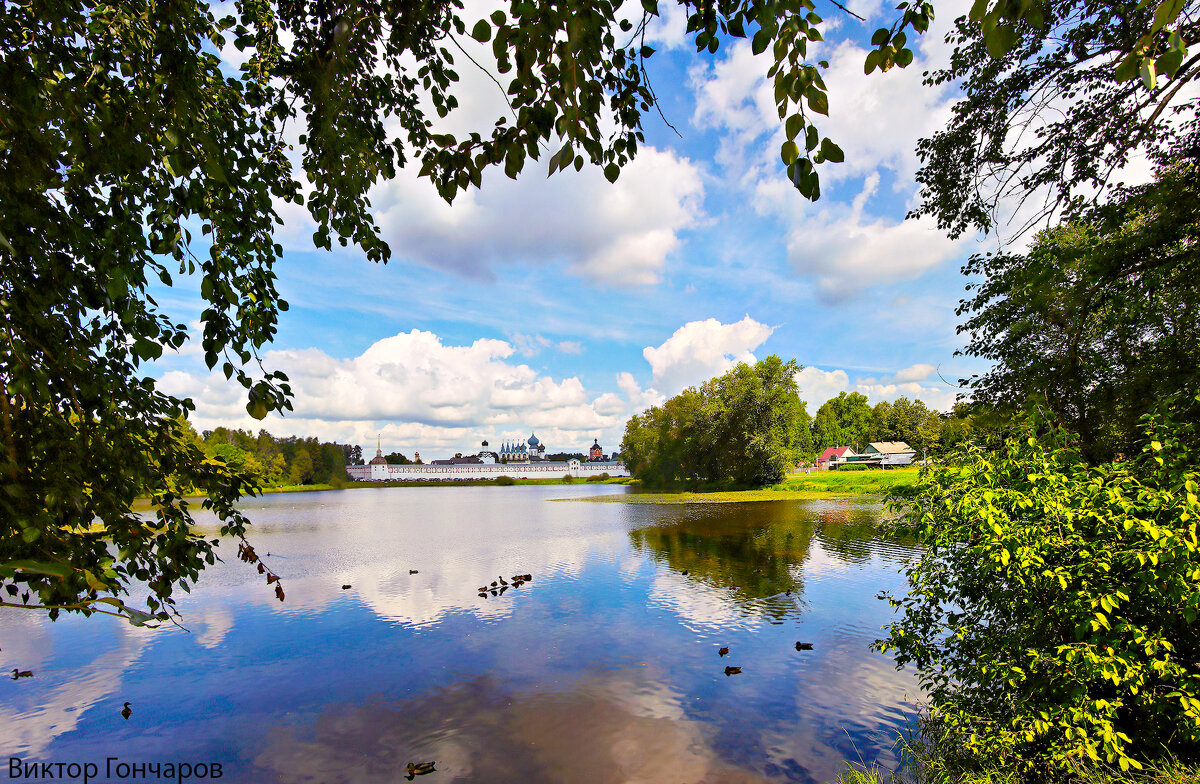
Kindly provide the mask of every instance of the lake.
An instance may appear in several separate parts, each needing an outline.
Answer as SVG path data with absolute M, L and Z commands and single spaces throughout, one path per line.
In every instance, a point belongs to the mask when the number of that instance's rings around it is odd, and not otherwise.
M 896 735 L 912 721 L 920 695 L 914 675 L 869 648 L 893 615 L 876 593 L 904 588 L 899 569 L 916 551 L 873 533 L 881 506 L 866 500 L 669 505 L 553 501 L 627 491 L 623 486 L 556 486 L 384 488 L 266 496 L 245 502 L 254 525 L 249 539 L 282 579 L 287 599 L 281 604 L 253 568 L 236 560 L 234 543 L 221 543 L 224 557 L 179 604 L 185 627 L 146 630 L 109 617 L 64 617 L 54 623 L 17 611 L 0 612 L 0 666 L 34 671 L 34 678 L 0 681 L 0 753 L 27 761 L 97 763 L 103 781 L 106 763 L 219 763 L 225 782 L 397 782 L 410 762 L 436 761 L 436 770 L 420 782 L 827 782 L 850 760 L 897 767 Z M 526 572 L 533 581 L 481 599 L 476 588 Z

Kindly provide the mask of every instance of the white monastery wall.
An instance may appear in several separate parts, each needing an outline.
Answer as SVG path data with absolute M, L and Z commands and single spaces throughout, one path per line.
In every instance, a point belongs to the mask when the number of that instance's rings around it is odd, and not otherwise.
M 353 480 L 362 481 L 490 480 L 502 476 L 508 476 L 515 479 L 541 479 L 560 478 L 569 473 L 574 478 L 587 478 L 606 473 L 613 477 L 627 477 L 631 475 L 623 462 L 582 462 L 573 460 L 568 462 L 554 461 L 506 464 L 416 465 L 373 465 L 347 466 L 346 471 Z

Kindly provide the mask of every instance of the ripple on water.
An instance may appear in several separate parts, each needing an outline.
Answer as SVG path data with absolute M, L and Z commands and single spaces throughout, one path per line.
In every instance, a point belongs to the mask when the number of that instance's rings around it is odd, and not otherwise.
M 18 755 L 49 760 L 83 758 L 116 741 L 151 758 L 178 756 L 178 749 L 225 763 L 229 781 L 389 780 L 410 761 L 438 759 L 439 781 L 828 781 L 848 759 L 894 760 L 887 739 L 909 724 L 919 695 L 910 675 L 895 672 L 891 660 L 868 649 L 891 612 L 874 594 L 904 587 L 896 568 L 914 554 L 912 548 L 874 536 L 879 504 L 829 501 L 714 505 L 551 504 L 545 499 L 623 491 L 622 487 L 559 487 L 374 489 L 252 499 L 252 541 L 283 579 L 288 601 L 279 603 L 257 573 L 230 558 L 210 571 L 180 607 L 194 633 L 141 631 L 104 621 L 13 621 L 0 615 L 4 662 L 38 670 L 35 680 L 0 692 L 0 731 Z M 532 583 L 481 599 L 476 588 L 519 573 L 532 573 Z M 118 716 L 122 700 L 134 702 L 134 721 Z M 813 651 L 795 651 L 799 640 L 814 643 Z M 740 666 L 742 675 L 725 676 L 724 666 Z

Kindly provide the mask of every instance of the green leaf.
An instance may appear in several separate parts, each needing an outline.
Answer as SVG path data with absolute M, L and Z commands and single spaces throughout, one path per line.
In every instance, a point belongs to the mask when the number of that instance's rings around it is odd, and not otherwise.
M 902 68 L 907 67 L 914 60 L 914 54 L 911 49 L 904 48 L 898 51 L 895 57 L 896 64 Z
M 809 125 L 806 130 L 806 150 L 811 151 L 817 148 L 819 141 L 819 133 L 816 127 L 812 125 Z
M 1114 77 L 1117 82 L 1125 82 L 1136 78 L 1138 74 L 1140 63 L 1140 58 L 1135 54 L 1131 53 L 1124 58 L 1119 64 L 1115 70 Z
M 756 55 L 760 54 L 767 49 L 771 41 L 771 36 L 765 30 L 761 29 L 755 33 L 752 42 L 752 53 Z
M 797 113 L 789 116 L 786 122 L 785 127 L 787 139 L 794 140 L 804 127 L 803 117 Z
M 257 420 L 261 420 L 265 418 L 269 411 L 268 403 L 265 399 L 257 398 L 251 398 L 246 405 L 246 410 L 251 417 Z
M 134 355 L 143 361 L 158 358 L 162 355 L 163 349 L 162 345 L 146 338 L 139 337 L 135 341 L 132 348 Z
M 604 167 L 604 176 L 610 183 L 614 183 L 618 179 L 620 172 L 620 167 L 615 163 L 610 163 Z
M 1160 56 L 1155 62 L 1155 66 L 1157 70 L 1173 78 L 1182 64 L 1185 53 L 1173 49 Z
M 828 99 L 825 93 L 814 85 L 809 87 L 806 93 L 808 104 L 811 110 L 823 115 L 828 115 Z
M 780 153 L 782 161 L 786 165 L 791 165 L 799 156 L 799 149 L 794 141 L 788 140 L 782 144 Z
M 1000 24 L 986 34 L 985 40 L 986 48 L 990 56 L 995 59 L 1002 59 L 1012 48 L 1016 41 L 1016 32 L 1014 26 L 1007 24 Z
M 1163 0 L 1156 9 L 1154 15 L 1152 29 L 1157 31 L 1176 21 L 1185 6 L 1185 0 Z
M 1153 90 L 1157 82 L 1157 75 L 1155 62 L 1147 58 L 1143 58 L 1141 65 L 1140 72 L 1143 83 L 1147 90 Z
M 821 154 L 826 160 L 839 163 L 844 161 L 845 156 L 843 151 L 840 147 L 827 137 L 821 140 Z
M 471 37 L 482 43 L 489 41 L 491 38 L 491 27 L 486 21 L 481 19 L 474 26 L 471 32 Z
M 867 75 L 871 73 L 881 64 L 881 53 L 877 50 L 871 50 L 866 56 L 864 63 L 864 71 Z
M 891 36 L 891 32 L 886 28 L 878 28 L 873 34 L 871 40 L 871 44 L 877 47 L 887 43 Z
M 0 568 L 34 574 L 39 574 L 64 578 L 72 574 L 74 570 L 71 566 L 59 563 L 28 560 L 17 560 L 0 564 Z

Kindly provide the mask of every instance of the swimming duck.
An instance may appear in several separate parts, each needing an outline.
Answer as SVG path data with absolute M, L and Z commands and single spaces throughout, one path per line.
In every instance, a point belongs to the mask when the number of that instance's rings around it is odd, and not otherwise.
M 481 598 L 485 598 L 488 596 L 487 595 L 486 591 L 480 591 L 478 595 Z
M 497 587 L 498 587 L 499 584 L 495 581 L 491 581 L 493 582 L 490 584 L 493 589 Z
M 414 569 L 410 569 L 409 572 L 410 575 L 417 574 L 419 573 L 419 571 Z
M 719 656 L 723 657 L 729 653 L 729 647 L 721 647 L 718 652 Z
M 14 668 L 12 671 L 12 679 L 26 678 L 34 676 L 32 671 L 22 671 Z
M 347 590 L 353 587 L 349 584 L 343 584 L 341 587 L 342 590 Z
M 813 650 L 813 643 L 795 642 L 795 649 L 798 651 Z
M 406 768 L 407 772 L 406 779 L 413 780 L 418 775 L 424 775 L 434 771 L 436 763 L 433 761 L 423 763 L 408 763 Z
M 130 707 L 131 703 L 129 702 L 125 702 L 122 711 L 120 712 L 124 720 L 128 720 L 133 712 Z
M 499 583 L 504 586 L 508 586 L 508 582 L 506 582 L 502 576 L 499 576 Z
M 741 667 L 727 666 L 724 669 L 724 675 L 728 676 L 741 673 Z

